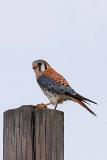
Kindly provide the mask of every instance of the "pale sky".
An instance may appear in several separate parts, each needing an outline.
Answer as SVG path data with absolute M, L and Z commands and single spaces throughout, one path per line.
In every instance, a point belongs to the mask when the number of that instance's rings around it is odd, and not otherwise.
M 1 128 L 0 133 L 0 160 L 2 160 L 2 144 L 3 138 L 2 134 L 3 120 L 3 112 L 9 109 L 18 107 L 25 104 L 35 104 L 43 102 L 44 103 L 49 101 L 42 92 L 36 82 L 33 70 L 32 69 L 32 61 L 39 59 L 44 59 L 66 78 L 73 88 L 82 95 L 98 102 L 98 105 L 92 105 L 91 109 L 98 115 L 98 118 L 94 117 L 77 104 L 70 101 L 58 106 L 58 109 L 64 111 L 65 117 L 65 160 L 103 160 L 107 160 L 107 70 L 107 0 L 56 0 L 52 1 L 48 0 L 43 1 L 43 0 L 36 1 L 32 0 L 20 0 L 16 1 L 12 0 L 7 0 L 3 1 L 0 1 L 0 75 L 1 73 L 0 82 L 0 124 Z

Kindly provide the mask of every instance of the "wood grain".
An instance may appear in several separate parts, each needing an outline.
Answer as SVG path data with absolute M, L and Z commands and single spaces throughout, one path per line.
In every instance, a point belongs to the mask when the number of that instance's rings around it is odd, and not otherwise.
M 3 160 L 64 160 L 64 113 L 60 111 L 57 111 L 49 109 L 37 109 L 30 105 L 26 105 L 16 109 L 9 110 L 5 112 L 4 113 L 4 124 L 3 128 L 4 132 L 3 137 Z

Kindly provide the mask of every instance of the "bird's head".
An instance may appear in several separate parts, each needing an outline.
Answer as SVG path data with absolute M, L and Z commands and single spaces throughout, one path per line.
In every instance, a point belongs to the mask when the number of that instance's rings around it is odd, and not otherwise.
M 34 73 L 35 72 L 37 77 L 39 77 L 46 69 L 50 68 L 50 65 L 44 60 L 37 60 L 32 63 L 32 68 L 34 69 Z

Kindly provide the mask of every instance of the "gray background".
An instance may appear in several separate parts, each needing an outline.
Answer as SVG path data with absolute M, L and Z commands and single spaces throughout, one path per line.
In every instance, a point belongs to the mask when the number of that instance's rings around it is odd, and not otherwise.
M 48 0 L 40 0 L 36 1 L 32 0 L 20 0 L 16 1 L 12 0 L 6 0 L 4 1 L 0 1 L 0 76 L 0 127 L 1 125 L 0 134 L 0 159 L 2 160 L 2 142 L 3 138 L 2 133 L 3 115 L 3 111 L 20 106 L 24 104 L 35 104 L 43 102 L 48 102 L 48 100 L 37 85 L 32 67 L 31 65 L 33 61 L 40 58 L 46 60 L 59 72 L 64 75 L 73 88 L 78 92 L 87 97 L 98 102 L 98 106 L 94 105 L 91 107 L 99 117 L 94 117 L 81 107 L 79 105 L 69 101 L 58 107 L 58 109 L 64 111 L 65 115 L 65 160 L 102 160 L 107 160 L 107 0 L 56 0 L 52 1 Z

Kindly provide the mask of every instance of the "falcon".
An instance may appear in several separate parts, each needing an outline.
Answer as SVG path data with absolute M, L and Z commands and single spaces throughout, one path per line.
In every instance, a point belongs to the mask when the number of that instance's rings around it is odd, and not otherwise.
M 58 104 L 60 104 L 64 102 L 65 101 L 70 100 L 75 102 L 79 104 L 87 110 L 92 114 L 95 116 L 97 115 L 86 105 L 90 102 L 96 104 L 98 104 L 97 103 L 83 96 L 78 93 L 73 89 L 62 75 L 57 72 L 44 60 L 37 60 L 32 63 L 32 67 L 35 73 L 37 82 L 44 93 L 48 98 L 50 102 L 50 103 L 46 104 L 49 105 L 51 104 L 55 106 L 54 110 L 55 109 L 56 110 Z

